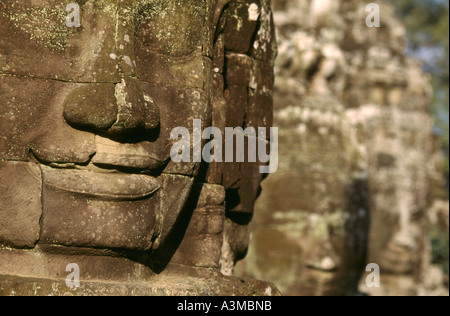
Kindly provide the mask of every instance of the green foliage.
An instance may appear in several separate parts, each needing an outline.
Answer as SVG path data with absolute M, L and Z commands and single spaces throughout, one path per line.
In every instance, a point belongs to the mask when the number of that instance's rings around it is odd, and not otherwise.
M 433 226 L 430 231 L 430 238 L 433 251 L 432 252 L 432 264 L 438 264 L 442 266 L 444 271 L 448 276 L 449 272 L 449 235 L 443 230 L 437 226 Z

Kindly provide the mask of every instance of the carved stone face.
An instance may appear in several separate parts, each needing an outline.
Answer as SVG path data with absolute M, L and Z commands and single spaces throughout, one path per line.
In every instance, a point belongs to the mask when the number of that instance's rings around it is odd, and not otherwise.
M 380 238 L 380 243 L 375 251 L 379 251 L 380 264 L 380 268 L 388 273 L 397 274 L 412 274 L 420 264 L 421 257 L 420 256 L 423 245 L 423 231 L 425 215 L 424 210 L 420 208 L 411 193 L 406 190 L 398 189 L 394 190 L 396 197 L 392 202 L 396 205 L 395 212 L 391 208 L 382 210 L 384 217 L 385 230 Z M 392 190 L 388 193 L 384 193 L 384 197 L 392 200 Z
M 425 167 L 428 162 L 431 144 L 428 132 L 431 129 L 431 121 L 424 113 L 407 113 L 396 110 L 385 110 L 370 122 L 370 169 L 372 174 L 371 187 L 372 202 L 371 231 L 369 247 L 369 261 L 380 265 L 381 270 L 387 274 L 417 276 L 421 269 L 421 260 L 426 240 L 427 219 L 426 212 L 428 203 L 429 179 L 428 172 Z M 430 126 L 430 129 L 425 128 L 420 131 L 414 130 L 414 126 Z
M 280 174 L 277 179 L 269 178 L 263 186 L 268 194 L 267 201 L 265 196 L 257 202 L 258 211 L 262 213 L 270 209 L 277 209 L 268 215 L 265 223 L 259 216 L 255 221 L 265 228 L 255 229 L 253 239 L 253 245 L 246 261 L 246 271 L 255 277 L 265 277 L 276 282 L 285 295 L 339 295 L 354 294 L 365 257 L 364 244 L 366 239 L 365 232 L 367 225 L 367 215 L 359 213 L 368 209 L 353 207 L 345 197 L 353 198 L 365 188 L 363 183 L 355 182 L 352 188 L 346 188 L 339 178 L 332 175 L 311 172 L 303 173 L 292 171 L 288 174 Z M 322 198 L 325 190 L 328 194 L 327 199 Z M 261 208 L 264 203 L 268 203 L 266 208 Z M 265 253 L 255 257 L 254 253 Z M 362 206 L 361 201 L 353 201 Z M 289 188 L 284 184 L 289 183 Z M 356 194 L 350 197 L 350 193 Z
M 170 131 L 179 125 L 191 129 L 193 118 L 207 121 L 210 115 L 212 27 L 210 0 L 90 0 L 76 1 L 80 6 L 81 27 L 68 28 L 66 24 L 66 1 L 53 0 L 5 1 L 0 2 L 0 154 L 2 181 L 36 179 L 28 190 L 42 193 L 42 198 L 23 220 L 15 221 L 6 234 L 0 231 L 2 241 L 17 246 L 31 247 L 39 240 L 40 244 L 109 249 L 147 250 L 157 248 L 169 233 L 187 199 L 199 167 L 198 163 L 175 163 L 170 162 Z M 29 237 L 18 242 L 11 236 L 30 229 L 34 230 Z M 12 196 L 10 209 L 18 208 Z
M 374 209 L 375 214 L 372 219 L 372 225 L 370 255 L 371 262 L 377 262 L 385 273 L 400 275 L 413 275 L 419 271 L 424 242 L 426 222 L 425 210 L 426 206 L 426 198 L 422 193 L 422 187 L 427 180 L 415 171 L 410 169 L 406 174 L 394 169 L 399 164 L 398 157 L 380 153 L 378 157 L 379 175 L 384 177 L 382 184 L 378 182 L 373 185 Z
M 301 106 L 283 108 L 275 113 L 276 123 L 285 128 L 280 137 L 280 167 L 278 172 L 268 178 L 262 185 L 264 193 L 256 203 L 255 224 L 253 232 L 252 243 L 243 268 L 250 276 L 274 281 L 284 295 L 340 295 L 355 294 L 360 274 L 363 269 L 368 225 L 367 184 L 364 178 L 353 176 L 358 173 L 359 153 L 350 139 L 348 122 L 341 117 L 341 106 L 328 98 L 320 97 L 311 97 L 302 99 Z

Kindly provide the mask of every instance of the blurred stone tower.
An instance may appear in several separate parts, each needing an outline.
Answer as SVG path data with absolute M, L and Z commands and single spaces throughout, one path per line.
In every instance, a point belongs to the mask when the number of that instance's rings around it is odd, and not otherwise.
M 278 28 L 279 50 L 275 96 L 275 123 L 280 129 L 279 171 L 264 182 L 262 195 L 257 203 L 248 257 L 237 266 L 237 273 L 275 282 L 283 293 L 289 295 L 352 295 L 361 292 L 373 295 L 422 295 L 444 293 L 440 272 L 430 266 L 430 249 L 428 239 L 428 211 L 434 203 L 430 184 L 437 179 L 432 161 L 437 160 L 432 131 L 432 121 L 427 109 L 432 94 L 429 76 L 423 73 L 420 64 L 405 55 L 405 30 L 390 5 L 379 0 L 381 27 L 369 28 L 366 24 L 368 1 L 344 0 L 273 0 L 275 22 Z M 381 288 L 366 287 L 365 266 L 369 263 L 379 264 L 381 271 Z M 434 282 L 428 282 L 430 273 L 435 275 Z

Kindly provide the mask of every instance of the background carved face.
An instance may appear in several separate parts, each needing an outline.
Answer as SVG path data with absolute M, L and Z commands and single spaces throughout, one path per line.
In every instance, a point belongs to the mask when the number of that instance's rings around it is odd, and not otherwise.
M 370 262 L 378 262 L 383 272 L 391 274 L 402 275 L 408 274 L 413 275 L 421 267 L 421 256 L 425 240 L 426 214 L 426 197 L 422 194 L 423 190 L 421 186 L 425 185 L 426 181 L 417 170 L 410 169 L 407 173 L 402 174 L 398 172 L 403 162 L 397 157 L 387 154 L 380 153 L 377 158 L 378 162 L 378 179 L 372 184 L 373 206 L 374 214 L 372 218 L 372 224 L 370 252 Z M 399 166 L 397 170 L 393 168 Z
M 359 175 L 359 151 L 345 133 L 348 129 L 348 123 L 340 114 L 340 105 L 327 98 L 319 97 L 302 98 L 298 106 L 285 106 L 275 112 L 275 123 L 284 128 L 280 134 L 280 159 L 278 172 L 270 176 L 262 183 L 263 193 L 256 203 L 250 250 L 241 267 L 248 276 L 274 281 L 284 295 L 340 295 L 355 294 L 359 278 L 364 266 L 367 237 L 369 208 L 367 204 L 367 179 Z
M 419 131 L 414 130 L 414 126 L 431 126 L 427 117 L 420 113 L 403 113 L 396 110 L 385 110 L 370 120 L 369 153 L 369 165 L 371 176 L 370 188 L 372 200 L 372 207 L 370 241 L 368 247 L 369 261 L 380 265 L 381 271 L 387 274 L 416 276 L 420 273 L 427 235 L 427 216 L 429 184 L 429 175 L 426 166 L 428 162 L 431 143 L 429 133 L 426 128 Z
M 360 202 L 346 199 L 353 199 L 366 189 L 364 183 L 347 184 L 331 174 L 290 172 L 278 175 L 277 180 L 269 177 L 263 185 L 264 190 L 271 193 L 263 196 L 256 204 L 258 211 L 249 255 L 245 261 L 245 271 L 255 277 L 263 276 L 271 280 L 276 280 L 277 284 L 285 295 L 345 295 L 355 291 L 359 276 L 359 271 L 364 263 L 365 255 L 364 246 L 366 239 L 364 233 L 367 228 L 366 214 L 360 214 L 364 210 L 351 205 L 364 205 Z M 327 198 L 323 199 L 323 192 L 328 192 Z M 256 256 L 257 253 L 264 253 L 264 256 Z
M 42 244 L 115 249 L 147 250 L 157 248 L 169 233 L 189 194 L 199 167 L 196 163 L 171 163 L 169 154 L 173 142 L 170 138 L 170 131 L 178 125 L 192 130 L 193 118 L 209 121 L 212 78 L 211 43 L 212 28 L 210 2 L 205 0 L 77 1 L 80 6 L 81 24 L 80 28 L 68 28 L 66 24 L 66 1 L 49 0 L 16 1 L 6 0 L 0 3 L 0 159 L 5 161 L 2 166 L 2 178 L 7 170 L 16 171 L 17 163 L 7 161 L 23 162 L 25 167 L 38 162 L 39 169 L 22 176 L 39 178 L 36 188 L 42 192 L 42 214 L 34 217 L 33 227 L 40 225 L 40 231 L 20 245 L 32 246 L 38 241 Z M 16 229 L 27 229 L 22 222 Z

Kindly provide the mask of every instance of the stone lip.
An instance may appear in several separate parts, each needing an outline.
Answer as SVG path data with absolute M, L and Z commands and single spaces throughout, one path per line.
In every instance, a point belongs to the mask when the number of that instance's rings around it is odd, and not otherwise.
M 64 296 L 68 295 L 83 296 L 271 296 L 280 295 L 279 289 L 272 283 L 244 278 L 223 276 L 218 269 L 194 267 L 181 264 L 169 264 L 162 272 L 157 273 L 152 270 L 151 265 L 125 258 L 106 255 L 100 256 L 79 253 L 70 254 L 66 249 L 62 254 L 46 252 L 38 247 L 32 250 L 16 250 L 0 247 L 0 296 Z M 66 279 L 70 273 L 66 270 L 69 263 L 75 263 L 79 266 L 80 288 L 69 288 L 66 284 Z
M 0 296 L 193 296 L 257 296 L 255 297 L 281 296 L 281 294 L 274 284 L 268 282 L 232 277 L 226 277 L 218 274 L 214 274 L 209 278 L 201 278 L 184 275 L 166 275 L 156 278 L 150 282 L 131 283 L 127 282 L 120 283 L 116 283 L 105 281 L 99 281 L 81 282 L 79 288 L 73 289 L 67 287 L 65 280 L 45 279 L 4 275 L 0 275 Z
M 147 170 L 157 170 L 164 167 L 168 158 L 160 156 L 157 149 L 153 148 L 154 144 L 148 141 L 144 141 L 136 143 L 120 143 L 107 138 L 96 135 L 95 138 L 96 152 L 92 159 L 92 164 L 100 166 L 104 165 L 109 166 L 114 166 L 122 168 L 127 168 Z M 148 138 L 152 137 L 148 134 Z M 166 152 L 163 149 L 162 152 Z
M 90 170 L 59 169 L 48 167 L 43 165 L 42 168 L 45 185 L 61 190 L 99 198 L 106 200 L 135 200 L 148 197 L 160 189 L 161 186 L 157 179 L 151 176 L 140 174 L 131 174 L 116 172 L 103 173 Z

